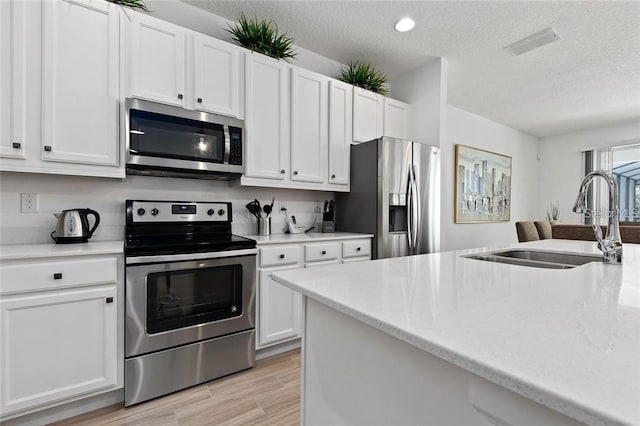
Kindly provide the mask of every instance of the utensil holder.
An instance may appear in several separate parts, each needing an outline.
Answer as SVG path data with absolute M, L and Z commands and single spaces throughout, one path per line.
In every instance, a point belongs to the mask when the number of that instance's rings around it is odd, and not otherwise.
M 257 218 L 258 222 L 258 235 L 263 236 L 268 236 L 270 235 L 271 227 L 271 218 L 269 217 L 259 217 L 261 218 Z

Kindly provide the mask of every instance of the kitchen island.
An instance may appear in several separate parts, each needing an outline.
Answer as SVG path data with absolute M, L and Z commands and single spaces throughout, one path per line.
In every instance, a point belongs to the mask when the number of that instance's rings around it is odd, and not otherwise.
M 272 279 L 305 295 L 302 376 L 302 421 L 304 425 L 334 424 L 406 424 L 451 425 L 473 424 L 640 425 L 640 245 L 624 244 L 624 265 L 605 265 L 597 261 L 570 269 L 543 269 L 470 259 L 462 256 L 505 248 L 497 247 L 382 260 L 310 270 L 296 270 L 274 273 Z M 545 251 L 600 254 L 592 241 L 545 240 L 510 246 Z

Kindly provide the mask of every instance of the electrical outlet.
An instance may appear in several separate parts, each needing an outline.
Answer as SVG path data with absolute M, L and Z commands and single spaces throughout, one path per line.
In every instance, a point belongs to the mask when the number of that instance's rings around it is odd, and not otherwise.
M 39 194 L 35 193 L 21 193 L 21 213 L 33 213 L 38 212 L 39 206 Z

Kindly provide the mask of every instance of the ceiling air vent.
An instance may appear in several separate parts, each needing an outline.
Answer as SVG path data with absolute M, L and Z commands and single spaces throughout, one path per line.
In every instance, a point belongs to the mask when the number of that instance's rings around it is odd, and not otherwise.
M 552 28 L 548 28 L 509 45 L 504 48 L 512 54 L 517 56 L 553 42 L 560 40 L 560 36 Z

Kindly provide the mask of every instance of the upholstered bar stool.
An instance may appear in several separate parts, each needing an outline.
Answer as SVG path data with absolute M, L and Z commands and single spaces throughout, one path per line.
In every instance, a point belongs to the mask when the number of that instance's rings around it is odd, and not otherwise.
M 529 221 L 516 222 L 516 229 L 519 242 L 536 241 L 540 239 L 537 229 L 533 222 Z
M 539 239 L 543 240 L 544 239 L 551 239 L 552 237 L 552 226 L 550 222 L 548 221 L 535 221 L 534 224 L 537 230 L 539 237 Z

